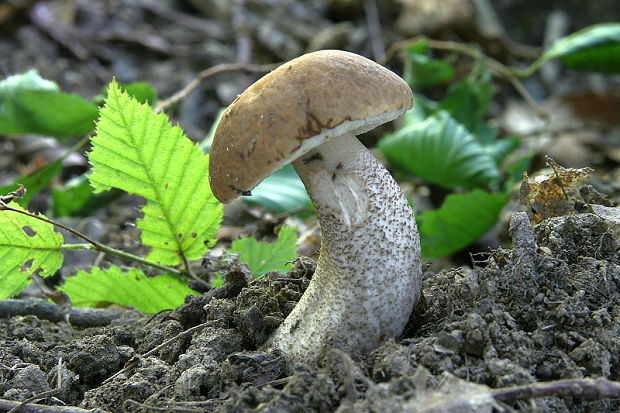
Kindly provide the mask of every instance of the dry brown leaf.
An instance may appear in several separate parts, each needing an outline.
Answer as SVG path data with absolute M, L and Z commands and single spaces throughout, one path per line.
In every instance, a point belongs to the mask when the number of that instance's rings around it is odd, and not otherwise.
M 519 203 L 526 206 L 532 224 L 537 224 L 546 219 L 551 217 L 574 214 L 576 203 L 583 201 L 579 191 L 584 185 L 585 180 L 589 178 L 594 169 L 590 168 L 564 168 L 547 156 L 547 165 L 551 168 L 551 172 L 529 179 L 526 172 L 519 191 Z

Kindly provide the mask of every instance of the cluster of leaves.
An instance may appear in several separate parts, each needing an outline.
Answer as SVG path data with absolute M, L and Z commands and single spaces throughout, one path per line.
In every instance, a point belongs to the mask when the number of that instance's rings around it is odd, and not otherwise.
M 125 192 L 140 195 L 146 200 L 138 226 L 141 230 L 141 242 L 151 249 L 144 259 L 97 244 L 65 244 L 63 237 L 44 216 L 34 217 L 25 211 L 33 196 L 48 185 L 61 172 L 63 157 L 32 174 L 18 178 L 14 184 L 0 188 L 0 196 L 16 189 L 20 183 L 28 189 L 26 195 L 13 201 L 7 197 L 0 199 L 0 299 L 14 296 L 27 286 L 33 274 L 49 276 L 62 267 L 64 249 L 92 249 L 112 253 L 159 268 L 162 274 L 148 278 L 140 269 L 98 268 L 78 272 L 62 287 L 76 305 L 95 306 L 104 303 L 131 305 L 148 313 L 178 305 L 190 290 L 180 275 L 188 275 L 189 261 L 198 259 L 206 253 L 220 224 L 223 209 L 213 196 L 207 183 L 208 151 L 212 134 L 198 145 L 188 140 L 179 128 L 171 125 L 165 115 L 154 113 L 149 105 L 155 101 L 155 92 L 145 83 L 122 85 L 112 82 L 104 93 L 93 102 L 62 92 L 57 85 L 31 71 L 0 81 L 0 134 L 38 134 L 62 139 L 87 135 L 97 126 L 89 157 L 92 167 L 89 173 L 52 188 L 51 208 L 46 212 L 55 217 L 85 215 Z M 470 244 L 494 224 L 507 198 L 507 190 L 528 166 L 528 157 L 506 164 L 507 157 L 520 144 L 517 137 L 500 137 L 497 129 L 486 120 L 494 91 L 492 79 L 483 62 L 479 62 L 466 79 L 453 82 L 442 100 L 432 101 L 417 94 L 417 107 L 406 114 L 402 128 L 384 138 L 379 146 L 390 163 L 403 173 L 415 175 L 450 192 L 438 209 L 423 211 L 418 217 L 424 256 L 431 257 L 448 255 Z M 585 29 L 557 42 L 526 70 L 514 75 L 529 76 L 550 59 L 560 59 L 568 68 L 620 73 L 620 24 L 604 24 Z M 261 243 L 251 238 L 236 240 L 230 249 L 258 276 L 272 270 L 287 271 L 295 258 L 296 236 L 294 228 L 282 228 L 275 243 Z M 249 201 L 280 212 L 307 210 L 310 200 L 291 167 L 286 167 L 255 191 Z M 433 59 L 428 43 L 422 41 L 409 46 L 406 51 L 406 77 L 413 88 L 420 89 L 452 81 L 456 72 L 450 62 Z M 80 148 L 84 139 L 66 154 Z
M 427 257 L 439 257 L 451 254 L 467 246 L 477 239 L 495 223 L 507 199 L 504 183 L 506 176 L 501 166 L 506 157 L 519 145 L 519 139 L 515 137 L 500 140 L 498 130 L 486 120 L 495 89 L 489 72 L 481 65 L 477 65 L 466 79 L 451 83 L 443 100 L 437 102 L 424 98 L 421 93 L 416 93 L 416 107 L 407 113 L 403 120 L 402 127 L 394 133 L 386 136 L 380 141 L 379 147 L 386 158 L 397 170 L 419 177 L 450 192 L 439 209 L 423 211 L 417 215 L 423 255 Z M 454 70 L 449 62 L 432 58 L 427 44 L 423 41 L 410 45 L 406 50 L 406 79 L 410 85 L 427 87 L 453 80 Z M 521 162 L 513 167 L 518 176 L 527 162 Z
M 192 292 L 178 274 L 188 275 L 188 261 L 200 259 L 207 251 L 221 222 L 223 208 L 211 192 L 208 182 L 208 157 L 199 146 L 187 139 L 180 128 L 170 124 L 165 114 L 156 114 L 148 104 L 154 101 L 154 92 L 143 84 L 121 85 L 113 81 L 108 87 L 104 105 L 100 107 L 77 96 L 62 93 L 57 86 L 32 71 L 25 74 L 13 76 L 0 83 L 0 133 L 35 133 L 58 137 L 87 134 L 92 130 L 96 119 L 96 131 L 88 157 L 92 167 L 87 175 L 76 178 L 61 188 L 54 188 L 51 212 L 54 216 L 74 215 L 105 199 L 100 195 L 112 189 L 141 196 L 147 201 L 141 210 L 143 216 L 136 225 L 141 229 L 141 242 L 151 249 L 145 258 L 123 255 L 156 266 L 163 273 L 149 278 L 139 269 L 122 270 L 115 266 L 105 269 L 94 267 L 87 271 L 79 271 L 60 288 L 70 296 L 74 305 L 93 306 L 103 303 L 131 305 L 145 312 L 154 312 L 181 304 L 185 295 Z M 28 286 L 31 275 L 49 276 L 62 267 L 62 249 L 103 249 L 101 245 L 65 244 L 62 234 L 54 230 L 52 223 L 22 213 L 33 195 L 49 184 L 62 167 L 62 158 L 29 176 L 20 177 L 15 183 L 2 189 L 6 193 L 21 184 L 28 188 L 27 195 L 9 204 L 3 200 L 0 210 L 0 299 L 13 296 Z M 258 275 L 273 269 L 286 271 L 295 257 L 296 234 L 294 228 L 283 228 L 278 242 L 271 244 L 261 243 L 252 238 L 237 240 L 231 249 Z M 65 107 L 68 111 L 49 111 L 46 105 Z M 184 265 L 186 272 L 177 270 Z
M 488 121 L 489 110 L 495 91 L 493 79 L 483 60 L 477 61 L 472 71 L 465 79 L 454 81 L 456 71 L 450 58 L 446 60 L 434 59 L 428 42 L 421 40 L 405 48 L 405 78 L 415 91 L 416 106 L 403 117 L 401 129 L 386 136 L 379 143 L 379 148 L 398 174 L 414 175 L 448 192 L 438 209 L 424 211 L 416 215 L 419 228 L 423 255 L 428 258 L 448 256 L 468 246 L 491 228 L 497 221 L 501 210 L 508 200 L 508 191 L 529 167 L 532 155 L 514 159 L 509 156 L 520 145 L 520 138 L 513 136 L 500 136 L 498 129 Z M 542 65 L 552 59 L 560 59 L 569 69 L 620 73 L 620 24 L 610 23 L 586 28 L 556 42 L 526 70 L 514 70 L 514 77 L 529 77 Z M 280 212 L 290 211 L 307 206 L 307 194 L 292 168 L 288 167 L 278 172 L 277 178 L 269 182 L 269 197 L 264 197 L 260 187 L 254 191 L 250 201 Z M 425 98 L 421 90 L 444 84 L 449 84 L 443 100 L 435 101 Z
M 432 101 L 416 92 L 416 107 L 405 115 L 401 129 L 381 139 L 379 147 L 389 162 L 399 171 L 416 176 L 449 192 L 439 208 L 434 210 L 426 210 L 417 215 L 423 255 L 427 257 L 442 257 L 460 250 L 475 241 L 496 223 L 500 212 L 508 198 L 508 191 L 528 167 L 530 160 L 528 156 L 506 162 L 508 157 L 519 145 L 519 137 L 500 137 L 497 129 L 486 120 L 494 91 L 492 79 L 483 62 L 477 62 L 466 79 L 454 82 L 455 70 L 450 60 L 439 60 L 432 57 L 428 42 L 422 40 L 409 46 L 405 51 L 405 78 L 415 91 L 451 82 L 442 101 Z M 620 24 L 603 24 L 584 29 L 553 44 L 531 67 L 515 76 L 529 76 L 544 63 L 555 58 L 560 59 L 568 68 L 613 73 L 620 73 Z

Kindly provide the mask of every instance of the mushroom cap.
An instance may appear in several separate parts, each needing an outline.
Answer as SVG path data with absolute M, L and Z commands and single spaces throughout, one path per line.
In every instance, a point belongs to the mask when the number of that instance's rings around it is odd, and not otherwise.
M 300 56 L 282 65 L 257 81 L 236 98 L 225 111 L 216 129 L 210 153 L 209 179 L 213 193 L 222 203 L 227 203 L 250 190 L 272 173 L 301 156 L 327 139 L 347 133 L 360 134 L 398 117 L 413 105 L 413 96 L 410 88 L 404 80 L 386 68 L 360 55 L 338 50 L 323 50 Z

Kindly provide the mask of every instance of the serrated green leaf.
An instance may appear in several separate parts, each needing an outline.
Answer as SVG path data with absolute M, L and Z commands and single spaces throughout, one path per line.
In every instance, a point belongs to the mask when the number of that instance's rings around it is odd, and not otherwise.
M 125 272 L 114 265 L 105 270 L 98 267 L 92 267 L 90 273 L 83 270 L 78 271 L 75 276 L 68 277 L 65 284 L 58 289 L 64 291 L 70 298 L 73 306 L 80 307 L 99 307 L 114 304 L 122 306 L 131 306 L 145 313 L 155 313 L 167 309 L 172 309 L 182 304 L 187 294 L 198 294 L 187 286 L 187 283 L 170 274 L 164 274 L 149 278 L 141 271 L 137 269 L 131 269 Z
M 92 151 L 88 154 L 92 169 L 89 180 L 97 192 L 113 187 L 147 198 L 148 202 L 142 209 L 145 217 L 137 223 L 142 232 L 142 242 L 153 248 L 146 258 L 167 265 L 181 264 L 182 258 L 199 259 L 206 251 L 208 242 L 212 241 L 221 220 L 223 208 L 213 195 L 208 182 L 208 157 L 196 145 L 186 138 L 179 127 L 170 125 L 165 114 L 155 114 L 148 105 L 139 103 L 120 90 L 116 81 L 109 85 L 108 96 L 97 123 L 97 134 L 92 140 Z
M 479 189 L 463 194 L 451 194 L 447 196 L 441 207 L 437 210 L 427 210 L 416 216 L 419 228 L 423 257 L 434 258 L 446 256 L 458 251 L 475 241 L 487 231 L 496 223 L 500 212 L 507 200 L 507 195 L 503 193 L 492 194 Z
M 157 92 L 147 82 L 135 82 L 133 83 L 117 83 L 121 91 L 125 92 L 131 97 L 142 103 L 146 103 L 153 106 L 157 99 Z M 108 91 L 109 85 L 106 85 L 102 90 L 100 94 L 93 98 L 93 102 L 99 106 L 103 105 L 108 96 Z
M 247 265 L 256 277 L 261 276 L 270 271 L 288 272 L 293 266 L 292 262 L 297 258 L 296 250 L 297 235 L 295 227 L 281 227 L 276 242 L 261 242 L 252 237 L 246 237 L 233 241 L 229 253 L 239 253 L 239 260 Z
M 248 197 L 243 197 L 244 201 L 253 204 L 260 205 L 269 210 L 284 213 L 306 209 L 310 209 L 310 199 L 303 183 L 296 173 L 292 165 L 287 165 L 267 178 L 252 190 L 252 195 Z
M 596 71 L 606 73 L 620 73 L 620 23 L 606 23 L 587 27 L 555 42 L 533 66 L 537 68 L 550 59 L 558 58 L 569 68 L 581 70 Z
M 0 299 L 7 299 L 21 292 L 30 282 L 29 277 L 35 272 L 44 277 L 51 275 L 61 267 L 64 258 L 59 249 L 63 242 L 63 236 L 59 233 L 55 232 L 52 225 L 28 216 L 12 211 L 0 210 Z M 10 204 L 14 208 L 19 209 L 17 205 Z
M 34 69 L 26 73 L 12 76 L 0 82 L 0 134 L 13 134 L 32 133 L 57 137 L 64 137 L 76 135 L 84 135 L 92 130 L 97 116 L 97 107 L 76 95 L 63 93 L 55 83 L 41 78 Z
M 454 69 L 450 64 L 443 60 L 439 60 L 431 58 L 429 53 L 428 44 L 424 40 L 410 45 L 405 49 L 405 66 L 404 75 L 405 79 L 410 86 L 415 89 L 419 89 L 427 87 L 450 80 L 454 77 Z
M 379 147 L 390 163 L 402 170 L 449 189 L 457 187 L 473 188 L 494 185 L 499 182 L 500 174 L 494 160 L 465 128 L 444 111 L 439 111 L 422 122 L 409 124 L 392 134 L 386 136 L 379 143 Z
M 4 194 L 16 190 L 21 183 L 26 189 L 26 192 L 24 196 L 15 200 L 16 203 L 25 208 L 27 208 L 29 203 L 33 196 L 46 187 L 62 168 L 62 160 L 58 160 L 48 164 L 31 174 L 18 177 L 13 184 L 0 187 L 0 194 Z

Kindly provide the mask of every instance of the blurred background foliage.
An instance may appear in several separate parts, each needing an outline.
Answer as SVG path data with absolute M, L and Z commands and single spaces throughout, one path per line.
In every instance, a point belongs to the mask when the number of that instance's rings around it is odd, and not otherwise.
M 30 189 L 21 204 L 77 226 L 100 240 L 139 250 L 130 240 L 135 238 L 136 200 L 116 192 L 94 195 L 83 175 L 89 167 L 83 154 L 89 143 L 81 139 L 91 131 L 107 84 L 114 76 L 130 94 L 153 105 L 180 90 L 206 68 L 226 63 L 247 65 L 283 62 L 309 51 L 328 48 L 346 49 L 374 59 L 403 76 L 413 88 L 417 105 L 399 121 L 360 137 L 389 167 L 416 210 L 425 258 L 451 257 L 454 262 L 468 262 L 468 252 L 498 247 L 505 233 L 505 215 L 514 208 L 514 192 L 524 172 L 542 169 L 546 153 L 565 166 L 595 166 L 599 172 L 591 183 L 617 203 L 620 153 L 620 93 L 618 76 L 620 57 L 620 11 L 616 1 L 556 1 L 530 2 L 523 0 L 199 0 L 159 1 L 13 0 L 0 4 L 0 67 L 5 75 L 0 87 L 0 187 L 5 194 L 21 183 Z M 312 255 L 319 248 L 320 236 L 306 192 L 291 167 L 285 167 L 254 190 L 252 196 L 228 206 L 218 238 L 223 247 L 243 234 L 274 239 L 277 226 L 294 224 L 300 232 L 299 253 Z M 165 110 L 206 152 L 220 111 L 261 74 L 252 71 L 228 70 L 208 79 Z

